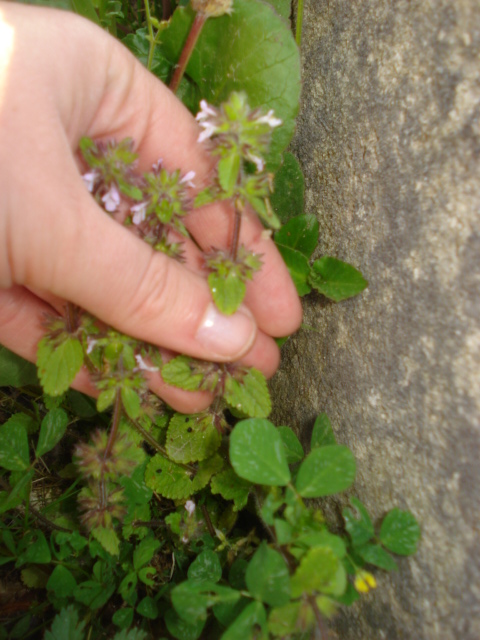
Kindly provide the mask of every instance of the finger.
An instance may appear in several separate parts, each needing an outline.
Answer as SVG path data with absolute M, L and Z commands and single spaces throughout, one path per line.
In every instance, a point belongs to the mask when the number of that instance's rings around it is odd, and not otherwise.
M 35 362 L 38 343 L 45 334 L 45 322 L 48 317 L 56 314 L 54 309 L 23 287 L 15 286 L 8 289 L 0 289 L 0 332 L 1 344 L 30 362 Z M 206 409 L 212 401 L 211 394 L 204 392 L 188 392 L 165 384 L 159 374 L 148 374 L 148 382 L 152 391 L 158 395 L 175 410 L 187 413 L 195 413 Z M 71 386 L 82 392 L 95 397 L 98 393 L 86 369 L 82 368 Z

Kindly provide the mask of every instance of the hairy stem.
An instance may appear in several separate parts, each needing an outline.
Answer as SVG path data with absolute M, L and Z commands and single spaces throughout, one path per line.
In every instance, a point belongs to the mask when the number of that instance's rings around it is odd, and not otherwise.
M 151 21 L 151 15 L 150 11 L 149 0 L 144 0 L 145 11 L 146 15 L 148 31 L 149 35 L 149 51 L 147 61 L 147 66 L 148 70 L 151 70 L 153 61 L 153 57 L 156 44 L 155 39 L 153 32 L 153 27 Z
M 237 257 L 239 242 L 240 230 L 241 226 L 242 210 L 239 203 L 235 203 L 235 213 L 234 226 L 232 234 L 231 247 L 231 258 L 234 263 Z
M 110 457 L 112 450 L 113 446 L 115 442 L 122 413 L 122 406 L 121 393 L 120 389 L 117 388 L 115 398 L 114 407 L 112 423 L 104 455 L 104 462 Z
M 192 26 L 186 40 L 172 78 L 168 87 L 175 93 L 177 90 L 186 68 L 196 43 L 204 25 L 208 17 L 202 13 L 196 13 Z
M 159 453 L 164 457 L 169 460 L 170 459 L 164 447 L 163 447 L 154 439 L 152 435 L 147 432 L 138 422 L 130 418 L 131 423 L 147 443 L 151 446 Z M 182 463 L 176 462 L 177 465 L 184 468 L 193 473 L 196 473 L 197 469 L 191 465 Z

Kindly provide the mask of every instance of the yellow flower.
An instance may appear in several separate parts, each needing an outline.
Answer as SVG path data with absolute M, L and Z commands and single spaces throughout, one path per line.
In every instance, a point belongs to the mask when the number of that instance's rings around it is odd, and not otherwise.
M 359 570 L 355 576 L 354 585 L 356 589 L 359 593 L 368 593 L 372 589 L 376 588 L 377 584 L 374 576 L 370 573 L 366 571 Z

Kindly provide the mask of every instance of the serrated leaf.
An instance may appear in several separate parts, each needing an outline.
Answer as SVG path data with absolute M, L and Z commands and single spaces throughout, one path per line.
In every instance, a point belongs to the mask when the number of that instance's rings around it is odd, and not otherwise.
M 299 296 L 303 296 L 307 294 L 312 290 L 308 282 L 308 278 L 310 273 L 310 268 L 308 260 L 303 254 L 289 247 L 278 244 L 277 247 L 289 271 L 291 277 L 296 287 Z
M 233 12 L 206 22 L 185 72 L 199 87 L 202 95 L 210 104 L 217 105 L 226 100 L 233 91 L 244 91 L 252 108 L 264 106 L 274 110 L 276 117 L 282 119 L 284 126 L 274 129 L 270 153 L 267 159 L 269 170 L 274 170 L 281 162 L 281 153 L 289 143 L 294 131 L 294 120 L 297 114 L 300 94 L 300 66 L 299 53 L 288 25 L 269 5 L 252 0 L 237 1 L 233 3 Z M 171 19 L 169 29 L 162 34 L 162 49 L 167 58 L 176 64 L 182 47 L 193 21 L 194 13 L 190 8 L 178 7 Z
M 288 464 L 294 464 L 302 460 L 304 456 L 303 448 L 298 438 L 291 428 L 286 426 L 281 426 L 277 428 L 285 447 L 286 455 Z
M 149 462 L 145 475 L 145 480 L 148 487 L 167 498 L 178 500 L 187 498 L 207 485 L 212 475 L 221 469 L 223 462 L 220 456 L 216 455 L 199 463 L 196 472 L 193 471 L 165 458 L 157 453 Z
M 27 469 L 30 463 L 27 433 L 24 425 L 25 423 L 23 418 L 19 418 L 22 414 L 15 414 L 0 427 L 0 466 L 11 471 L 22 471 Z
M 341 261 L 333 257 L 325 256 L 314 262 L 311 268 L 309 279 L 310 284 L 318 291 L 327 297 L 337 302 L 347 299 L 356 295 L 363 291 L 368 285 L 368 283 L 359 271 L 351 265 Z
M 136 609 L 138 614 L 148 619 L 153 620 L 158 617 L 158 607 L 156 602 L 152 597 L 146 596 L 141 600 Z
M 329 419 L 326 413 L 320 413 L 316 419 L 314 425 L 311 438 L 311 448 L 312 450 L 319 447 L 336 444 L 335 436 Z
M 168 609 L 164 616 L 167 628 L 171 635 L 178 640 L 197 640 L 200 636 L 205 625 L 205 620 L 190 621 L 188 622 L 179 616 L 174 609 Z
M 53 409 L 47 413 L 42 421 L 36 449 L 36 454 L 38 458 L 51 450 L 62 438 L 66 430 L 68 423 L 68 416 L 63 409 Z
M 320 497 L 334 494 L 346 490 L 354 482 L 356 470 L 355 458 L 348 447 L 340 445 L 330 445 L 315 449 L 307 456 L 299 468 L 296 480 L 296 488 L 302 497 Z
M 419 525 L 412 513 L 395 508 L 388 513 L 382 522 L 380 533 L 380 540 L 383 545 L 392 552 L 403 556 L 410 555 L 416 552 L 419 539 L 421 534 Z
M 192 581 L 217 583 L 220 579 L 222 575 L 222 569 L 219 558 L 217 553 L 209 549 L 204 549 L 195 559 L 188 568 L 188 579 Z
M 246 582 L 248 589 L 254 598 L 262 601 L 271 606 L 281 606 L 290 600 L 290 579 L 288 567 L 283 557 L 276 551 L 272 549 L 264 542 L 263 542 L 253 556 L 247 568 L 246 575 Z
M 236 270 L 232 270 L 226 275 L 222 275 L 218 273 L 210 273 L 208 277 L 208 282 L 211 293 L 216 306 L 224 315 L 230 315 L 236 312 L 240 306 L 246 294 L 246 285 Z
M 38 384 L 38 379 L 35 365 L 27 361 L 0 345 L 0 387 L 4 386 L 21 387 L 29 385 Z
M 210 413 L 205 413 L 186 415 L 177 413 L 171 418 L 167 432 L 166 449 L 169 456 L 174 462 L 188 463 L 194 461 L 200 461 L 212 456 L 220 446 L 221 438 L 220 434 L 214 424 L 214 416 Z
M 54 620 L 50 631 L 45 632 L 44 640 L 84 640 L 84 630 L 86 622 L 82 620 L 80 623 L 77 610 L 73 606 L 69 606 L 61 611 L 59 614 L 57 614 Z
M 93 528 L 91 532 L 93 536 L 102 546 L 108 553 L 114 556 L 119 555 L 120 549 L 120 541 L 115 531 L 114 530 L 99 526 L 100 527 Z
M 232 192 L 237 182 L 240 169 L 240 156 L 236 149 L 229 150 L 229 152 L 218 161 L 217 168 L 218 176 L 221 188 L 228 194 Z
M 297 159 L 293 154 L 286 152 L 283 157 L 283 163 L 275 174 L 273 193 L 270 198 L 271 204 L 276 214 L 283 224 L 292 217 L 303 214 L 304 210 L 304 192 L 305 186 L 303 173 Z
M 265 418 L 271 413 L 271 400 L 266 380 L 262 373 L 254 368 L 250 368 L 246 374 L 242 378 L 240 382 L 230 375 L 227 375 L 225 386 L 224 398 L 231 407 L 252 418 Z
M 237 423 L 230 436 L 230 459 L 235 472 L 241 477 L 253 483 L 274 486 L 285 486 L 291 478 L 282 438 L 272 423 L 265 419 L 254 418 Z
M 252 488 L 252 484 L 238 476 L 233 469 L 229 468 L 213 477 L 210 483 L 212 494 L 220 494 L 226 500 L 233 500 L 234 504 L 234 510 L 238 511 L 244 508 L 247 503 L 249 494 Z
M 382 569 L 389 571 L 398 569 L 397 564 L 390 554 L 379 545 L 373 544 L 367 544 L 357 548 L 356 551 L 364 561 Z
M 43 388 L 46 393 L 52 396 L 62 395 L 69 387 L 80 370 L 83 363 L 83 349 L 80 341 L 76 338 L 67 336 L 63 342 L 57 346 L 53 346 L 47 337 L 42 339 L 38 345 L 37 356 L 37 361 L 38 375 Z
M 314 547 L 308 553 L 304 555 L 297 569 L 291 579 L 291 593 L 293 598 L 297 598 L 305 594 L 311 595 L 317 592 L 323 592 L 327 591 L 331 583 L 335 578 L 340 562 L 331 549 L 326 547 Z
M 156 551 L 161 545 L 160 541 L 154 538 L 146 538 L 138 544 L 134 550 L 133 557 L 133 567 L 137 572 L 143 567 L 151 561 Z
M 200 389 L 203 381 L 203 375 L 200 373 L 193 374 L 190 365 L 191 359 L 186 356 L 178 356 L 165 364 L 162 369 L 162 377 L 166 383 L 185 390 L 194 391 Z
M 50 576 L 47 583 L 47 589 L 53 591 L 58 598 L 64 597 L 68 598 L 72 596 L 74 591 L 77 586 L 77 583 L 73 575 L 68 568 L 62 565 L 57 565 Z
M 197 582 L 189 580 L 180 584 L 173 589 L 171 593 L 171 597 L 174 608 L 180 617 L 189 622 L 206 620 L 207 614 L 207 609 L 218 603 L 235 603 L 241 596 L 240 592 L 225 586 L 218 585 L 213 582 Z
M 258 635 L 258 630 L 255 635 L 259 638 L 266 638 L 266 625 L 267 621 L 265 608 L 262 603 L 257 601 L 249 604 L 228 628 L 221 637 L 221 640 L 245 640 L 253 637 L 253 630 L 259 626 L 263 635 Z
M 124 629 L 113 636 L 113 640 L 147 640 L 147 636 L 146 632 L 138 628 L 134 628 L 129 630 Z
M 121 391 L 121 395 L 122 403 L 126 413 L 131 419 L 135 420 L 139 416 L 140 410 L 140 399 L 137 392 L 133 389 L 126 386 L 122 386 Z
M 359 546 L 363 545 L 373 537 L 374 533 L 374 528 L 370 517 L 364 505 L 357 499 L 353 497 L 349 500 L 357 511 L 359 517 L 348 508 L 345 508 L 342 513 L 345 520 L 346 529 L 351 539 L 353 546 Z
M 275 235 L 275 243 L 298 251 L 308 259 L 310 258 L 318 243 L 319 229 L 319 224 L 317 218 L 313 215 L 301 215 L 290 219 Z

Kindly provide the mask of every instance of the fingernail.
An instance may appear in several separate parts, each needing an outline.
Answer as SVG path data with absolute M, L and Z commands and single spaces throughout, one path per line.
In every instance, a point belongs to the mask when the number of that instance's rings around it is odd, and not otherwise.
M 234 315 L 227 316 L 219 312 L 213 303 L 210 303 L 203 318 L 196 335 L 197 341 L 211 353 L 212 357 L 231 359 L 237 359 L 245 354 L 253 344 L 256 334 L 256 325 L 252 315 L 245 307 L 241 307 Z

